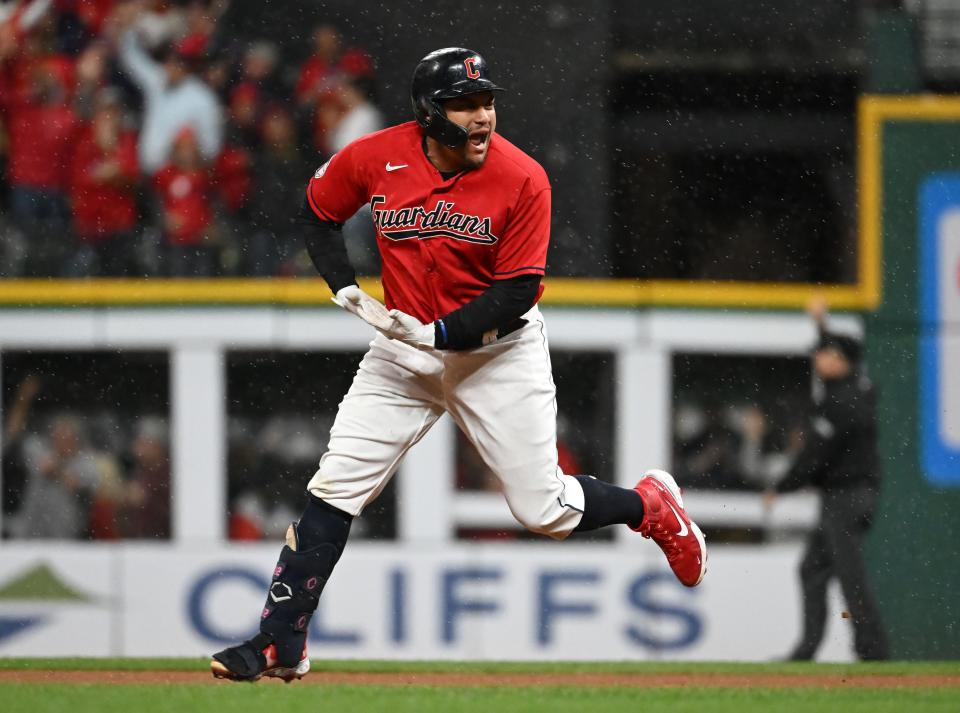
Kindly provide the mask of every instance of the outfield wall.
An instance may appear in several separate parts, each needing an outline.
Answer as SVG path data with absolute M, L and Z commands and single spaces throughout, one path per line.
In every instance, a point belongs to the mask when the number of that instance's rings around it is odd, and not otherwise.
M 467 543 L 454 539 L 457 527 L 501 528 L 513 522 L 499 494 L 456 491 L 454 469 L 455 428 L 443 418 L 405 460 L 409 473 L 397 476 L 397 540 L 390 544 L 352 541 L 333 578 L 312 631 L 316 656 L 401 658 L 590 659 L 767 659 L 784 655 L 797 638 L 800 618 L 796 572 L 800 543 L 713 547 L 706 583 L 692 592 L 677 585 L 657 548 L 626 528 L 615 528 L 613 541 L 594 543 Z M 365 324 L 337 310 L 260 309 L 16 310 L 0 312 L 0 359 L 9 351 L 157 350 L 169 353 L 173 537 L 169 543 L 146 544 L 0 541 L 0 655 L 204 655 L 252 632 L 280 544 L 233 545 L 226 541 L 226 357 L 232 349 L 356 352 L 371 338 Z M 632 487 L 641 469 L 670 463 L 673 354 L 801 356 L 815 339 L 813 325 L 802 314 L 545 309 L 553 350 L 608 352 L 616 384 L 613 480 Z M 704 526 L 801 530 L 815 522 L 817 502 L 813 495 L 785 496 L 771 513 L 763 511 L 758 493 L 688 492 L 688 508 Z M 838 599 L 831 608 L 831 634 L 822 656 L 839 661 L 850 656 L 849 636 Z M 852 332 L 861 328 L 856 317 L 838 318 Z

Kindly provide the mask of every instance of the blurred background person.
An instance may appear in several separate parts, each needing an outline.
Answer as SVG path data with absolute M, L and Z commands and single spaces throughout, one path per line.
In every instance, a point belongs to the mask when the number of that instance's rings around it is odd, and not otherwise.
M 9 524 L 8 519 L 15 515 L 21 507 L 28 476 L 24 446 L 29 434 L 28 427 L 31 412 L 43 384 L 42 378 L 35 374 L 29 374 L 18 385 L 12 404 L 7 408 L 4 415 L 2 440 L 0 444 L 2 483 L 2 520 L 4 527 L 2 535 L 9 535 Z
M 317 120 L 322 127 L 324 156 L 331 156 L 353 141 L 383 128 L 384 119 L 381 113 L 371 102 L 359 82 L 350 78 L 343 78 L 329 94 L 329 98 L 323 101 L 317 111 Z M 381 271 L 380 255 L 376 242 L 376 234 L 372 221 L 369 205 L 365 205 L 359 212 L 346 221 L 342 230 L 351 263 L 360 275 L 377 275 Z
M 128 538 L 152 538 L 167 539 L 170 535 L 170 461 L 168 443 L 169 428 L 163 419 L 151 416 L 139 419 L 131 448 L 132 466 L 127 479 L 123 501 L 118 517 L 121 535 Z
M 196 74 L 204 49 L 203 43 L 189 37 L 169 45 L 163 53 L 163 62 L 159 63 L 152 59 L 140 44 L 136 31 L 129 24 L 134 20 L 138 4 L 132 3 L 125 7 L 118 20 L 122 33 L 119 42 L 119 57 L 121 65 L 142 92 L 144 106 L 139 148 L 140 169 L 149 176 L 155 175 L 164 165 L 176 138 L 185 127 L 194 132 L 202 161 L 209 163 L 216 159 L 223 146 L 222 112 L 217 96 Z
M 744 487 L 737 458 L 739 446 L 738 435 L 723 421 L 721 404 L 704 404 L 689 400 L 676 407 L 674 421 L 673 460 L 673 472 L 677 481 L 682 487 L 711 489 Z
M 294 90 L 294 95 L 313 148 L 329 157 L 329 143 L 328 133 L 330 123 L 328 110 L 338 111 L 335 105 L 338 86 L 345 81 L 358 82 L 365 94 L 371 97 L 375 72 L 373 59 L 362 49 L 355 47 L 344 48 L 340 30 L 332 24 L 325 23 L 318 26 L 313 33 L 313 53 L 302 63 Z
M 277 91 L 282 85 L 277 74 L 279 56 L 276 46 L 267 41 L 255 41 L 244 53 L 241 65 L 239 79 L 229 92 L 228 113 L 228 141 L 252 151 L 261 144 L 261 134 L 260 127 L 268 107 L 286 100 L 281 91 Z
M 28 474 L 23 499 L 11 527 L 12 536 L 21 538 L 79 539 L 88 533 L 88 514 L 91 501 L 100 483 L 100 472 L 97 461 L 84 436 L 81 422 L 75 415 L 61 414 L 51 419 L 46 436 L 30 438 L 24 445 L 24 458 Z
M 780 443 L 774 431 L 779 430 L 759 405 L 751 404 L 740 410 L 740 433 L 739 468 L 745 483 L 761 490 L 772 487 L 783 478 L 794 462 L 798 453 L 802 448 L 802 432 L 797 428 L 786 428 L 786 444 Z
M 889 657 L 888 644 L 878 608 L 869 585 L 863 551 L 864 539 L 871 526 L 879 495 L 880 465 L 877 448 L 876 393 L 861 367 L 862 344 L 853 337 L 826 330 L 826 304 L 819 301 L 811 305 L 810 312 L 818 324 L 819 339 L 812 355 L 813 369 L 820 387 L 814 390 L 803 446 L 785 477 L 766 496 L 767 505 L 771 504 L 777 493 L 791 492 L 805 486 L 814 486 L 821 491 L 821 515 L 819 524 L 810 535 L 800 567 L 800 575 L 803 597 L 803 637 L 790 655 L 791 660 L 812 660 L 824 636 L 827 613 L 827 586 L 832 577 L 838 579 L 851 616 L 856 654 L 863 660 L 881 660 Z
M 204 164 L 198 142 L 192 130 L 184 127 L 175 139 L 170 162 L 155 175 L 154 183 L 160 198 L 164 239 L 162 254 L 165 275 L 177 277 L 209 277 L 217 272 L 219 256 L 214 236 L 211 203 L 212 188 L 209 171 Z
M 75 277 L 91 275 L 124 276 L 136 274 L 135 234 L 139 218 L 137 202 L 137 184 L 139 176 L 136 133 L 123 127 L 122 105 L 115 90 L 106 87 L 98 93 L 92 119 L 80 131 L 72 163 L 71 204 L 74 231 L 77 239 L 76 248 L 64 267 L 64 273 Z
M 298 146 L 295 121 L 283 105 L 274 105 L 266 111 L 260 128 L 262 137 L 261 149 L 255 154 L 253 173 L 256 187 L 252 192 L 248 213 L 250 221 L 249 229 L 243 233 L 244 241 L 242 272 L 256 276 L 310 274 L 311 264 L 305 254 L 302 238 L 291 219 L 303 201 L 303 181 L 316 169 L 306 162 Z
M 353 79 L 346 79 L 338 84 L 331 101 L 327 103 L 328 110 L 324 118 L 328 153 L 331 155 L 341 150 L 354 140 L 384 128 L 385 122 L 382 113 L 372 102 L 359 82 Z
M 27 262 L 23 270 L 29 274 L 57 275 L 69 246 L 63 240 L 69 225 L 69 207 L 67 194 L 70 158 L 78 124 L 72 105 L 74 60 L 58 51 L 53 16 L 47 15 L 39 19 L 29 33 L 20 35 L 14 28 L 12 42 L 0 58 L 0 71 L 7 76 L 0 103 L 9 144 L 7 175 L 11 216 L 14 223 L 23 233 L 28 243 Z

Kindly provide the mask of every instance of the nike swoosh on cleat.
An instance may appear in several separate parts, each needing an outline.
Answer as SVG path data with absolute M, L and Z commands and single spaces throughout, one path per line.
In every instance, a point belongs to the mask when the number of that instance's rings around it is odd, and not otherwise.
M 400 169 L 408 167 L 408 164 L 392 165 L 388 161 L 385 168 L 387 172 L 391 172 Z
M 680 537 L 685 537 L 689 531 L 683 519 L 677 512 L 669 502 L 666 502 L 668 506 L 677 518 L 680 525 L 680 530 L 676 534 Z

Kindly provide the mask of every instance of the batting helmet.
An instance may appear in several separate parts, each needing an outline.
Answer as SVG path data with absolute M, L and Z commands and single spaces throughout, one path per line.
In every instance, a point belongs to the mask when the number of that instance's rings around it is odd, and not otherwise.
M 414 71 L 411 86 L 411 97 L 415 118 L 427 135 L 452 148 L 456 148 L 466 142 L 468 133 L 464 128 L 448 120 L 442 105 L 443 100 L 480 92 L 504 90 L 489 79 L 487 62 L 477 53 L 465 48 L 443 48 L 430 53 L 419 62 Z

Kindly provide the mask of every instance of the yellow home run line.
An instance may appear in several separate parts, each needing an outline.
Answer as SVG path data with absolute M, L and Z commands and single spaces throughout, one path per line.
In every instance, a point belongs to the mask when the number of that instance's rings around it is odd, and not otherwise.
M 176 279 L 0 280 L 0 305 L 83 306 L 135 305 L 144 306 L 177 305 L 228 305 L 275 304 L 293 306 L 329 306 L 331 294 L 321 279 L 222 279 Z M 869 308 L 859 287 L 854 285 L 817 286 L 804 284 L 608 279 L 548 278 L 543 300 L 544 305 L 621 307 L 674 306 L 750 308 L 800 308 L 814 295 L 823 294 L 836 309 Z M 377 279 L 361 278 L 361 287 L 382 300 L 382 287 Z

